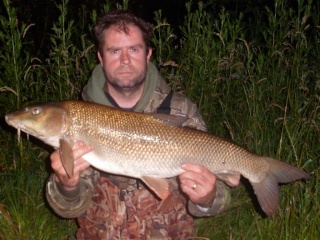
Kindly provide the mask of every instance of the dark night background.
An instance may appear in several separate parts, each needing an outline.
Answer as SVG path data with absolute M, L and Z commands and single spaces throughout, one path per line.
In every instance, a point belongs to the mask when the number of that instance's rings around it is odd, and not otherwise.
M 17 17 L 19 21 L 27 24 L 35 24 L 29 31 L 30 41 L 35 41 L 38 49 L 34 49 L 34 56 L 42 57 L 47 55 L 47 44 L 52 25 L 57 20 L 59 13 L 56 5 L 62 1 L 50 0 L 12 0 L 12 6 L 16 8 L 19 15 Z M 173 27 L 176 27 L 183 22 L 186 11 L 185 5 L 187 1 L 177 0 L 129 0 L 129 9 L 137 15 L 154 24 L 154 12 L 161 9 L 162 14 Z M 265 11 L 266 7 L 272 7 L 275 0 L 211 0 L 202 2 L 205 10 L 217 15 L 223 6 L 232 16 L 237 17 L 240 13 L 244 14 L 245 21 L 249 24 L 254 24 L 255 16 Z M 99 13 L 105 1 L 97 0 L 82 0 L 81 3 L 77 0 L 70 0 L 68 4 L 68 17 L 75 20 L 75 23 L 85 25 L 86 19 L 95 9 Z M 117 3 L 122 4 L 122 0 L 111 1 L 115 9 Z M 1 16 L 5 14 L 5 8 L 0 4 L 0 10 Z M 287 0 L 295 8 L 296 1 L 292 0 Z M 193 6 L 197 7 L 197 1 L 193 1 Z

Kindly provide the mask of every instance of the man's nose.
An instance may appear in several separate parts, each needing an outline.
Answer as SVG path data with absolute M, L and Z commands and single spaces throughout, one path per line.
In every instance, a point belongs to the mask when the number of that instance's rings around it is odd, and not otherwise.
M 122 64 L 126 64 L 126 65 L 131 63 L 130 58 L 130 56 L 127 51 L 123 51 L 121 54 L 121 62 Z

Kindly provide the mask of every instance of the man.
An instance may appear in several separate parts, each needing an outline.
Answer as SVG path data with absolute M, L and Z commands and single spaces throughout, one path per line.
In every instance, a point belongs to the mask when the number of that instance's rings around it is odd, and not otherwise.
M 226 208 L 230 197 L 228 188 L 204 167 L 192 164 L 186 164 L 181 167 L 186 171 L 177 178 L 169 179 L 173 191 L 166 200 L 161 201 L 139 180 L 121 176 L 115 176 L 92 168 L 89 163 L 81 159 L 83 155 L 91 151 L 91 147 L 81 142 L 76 142 L 73 153 L 75 161 L 73 178 L 69 178 L 63 168 L 58 150 L 51 154 L 51 165 L 54 172 L 49 179 L 46 188 L 48 201 L 52 208 L 60 215 L 67 218 L 77 218 L 80 227 L 76 235 L 78 239 L 183 239 L 194 236 L 193 216 L 208 216 L 218 214 Z M 150 25 L 126 11 L 115 11 L 104 16 L 97 23 L 94 29 L 98 56 L 100 63 L 93 71 L 92 75 L 82 94 L 83 100 L 92 101 L 130 111 L 149 113 L 168 113 L 189 118 L 182 126 L 206 130 L 205 125 L 195 105 L 182 94 L 173 93 L 150 60 L 152 53 L 151 43 L 152 35 L 152 29 Z

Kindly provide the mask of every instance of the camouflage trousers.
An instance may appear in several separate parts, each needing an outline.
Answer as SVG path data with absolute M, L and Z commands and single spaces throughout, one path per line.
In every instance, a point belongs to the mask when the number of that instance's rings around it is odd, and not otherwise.
M 101 177 L 97 185 L 91 204 L 85 213 L 78 217 L 78 223 L 80 227 L 76 233 L 77 239 L 83 239 L 87 240 L 96 239 L 151 239 L 187 239 L 194 236 L 194 225 L 192 217 L 187 213 L 186 206 L 186 200 L 180 193 L 172 193 L 165 201 L 160 201 L 151 193 L 146 189 L 137 189 L 123 195 L 123 201 L 120 200 L 120 190 L 107 178 Z

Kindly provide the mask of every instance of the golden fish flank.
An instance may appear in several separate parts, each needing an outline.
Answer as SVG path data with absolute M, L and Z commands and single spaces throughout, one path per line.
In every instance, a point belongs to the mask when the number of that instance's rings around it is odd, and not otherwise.
M 154 115 L 142 114 L 119 110 L 93 103 L 81 101 L 64 101 L 53 103 L 47 103 L 31 106 L 5 116 L 8 124 L 40 139 L 46 143 L 56 148 L 60 147 L 62 154 L 62 159 L 68 174 L 72 177 L 73 171 L 72 146 L 74 141 L 81 140 L 93 147 L 93 151 L 85 155 L 84 159 L 100 170 L 115 174 L 125 175 L 141 179 L 162 199 L 166 198 L 170 192 L 165 178 L 173 177 L 182 173 L 181 164 L 186 163 L 195 163 L 206 167 L 220 179 L 233 187 L 241 175 L 248 179 L 252 185 L 261 207 L 268 216 L 273 215 L 277 208 L 279 199 L 279 190 L 278 183 L 286 183 L 305 178 L 309 178 L 308 174 L 297 168 L 284 162 L 270 158 L 256 155 L 226 140 L 204 132 L 188 128 L 177 127 L 173 125 L 181 125 L 185 119 L 169 115 Z

